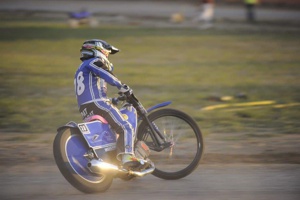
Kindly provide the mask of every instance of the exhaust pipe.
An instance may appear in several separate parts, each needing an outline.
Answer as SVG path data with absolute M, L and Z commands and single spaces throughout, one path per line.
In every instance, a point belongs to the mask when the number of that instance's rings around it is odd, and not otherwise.
M 139 177 L 142 177 L 153 172 L 155 168 L 153 163 L 151 163 L 151 167 L 147 169 L 140 171 L 134 171 L 123 169 L 121 169 L 117 166 L 109 163 L 94 159 L 92 159 L 87 165 L 88 169 L 93 173 L 99 174 L 112 173 L 119 173 L 117 172 L 123 173 L 127 173 L 127 174 Z
M 155 167 L 152 165 L 151 164 L 151 168 L 146 169 L 140 172 L 138 171 L 128 171 L 129 175 L 133 175 L 138 177 L 142 177 L 148 174 L 150 174 L 154 171 Z
M 116 173 L 120 171 L 120 169 L 115 165 L 109 163 L 94 159 L 92 159 L 87 165 L 89 170 L 93 173 L 99 174 L 108 173 Z

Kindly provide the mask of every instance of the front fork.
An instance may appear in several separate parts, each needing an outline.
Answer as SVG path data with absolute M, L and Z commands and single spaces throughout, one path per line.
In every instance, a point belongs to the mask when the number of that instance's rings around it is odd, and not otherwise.
M 170 147 L 174 144 L 172 142 L 168 142 L 166 139 L 164 135 L 154 123 L 149 120 L 147 116 L 144 116 L 143 119 L 144 120 L 146 121 L 149 127 L 148 133 L 144 135 L 142 139 L 145 141 L 146 141 L 147 137 L 150 136 L 153 142 L 153 144 L 148 146 L 150 149 L 155 151 L 160 152 L 165 149 Z

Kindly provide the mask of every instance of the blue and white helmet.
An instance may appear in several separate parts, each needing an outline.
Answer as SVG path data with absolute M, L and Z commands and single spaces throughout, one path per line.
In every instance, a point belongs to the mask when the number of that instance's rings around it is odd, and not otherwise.
M 119 50 L 113 46 L 102 40 L 96 39 L 91 39 L 93 40 L 88 40 L 84 42 L 80 50 L 81 54 L 81 55 L 80 59 L 83 60 L 88 59 L 94 57 L 102 57 L 103 59 L 103 55 L 107 60 L 109 55 L 110 54 L 114 54 L 120 51 Z

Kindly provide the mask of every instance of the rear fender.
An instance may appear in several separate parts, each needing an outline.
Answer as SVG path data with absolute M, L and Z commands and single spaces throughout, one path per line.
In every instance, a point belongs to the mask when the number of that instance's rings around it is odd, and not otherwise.
M 66 124 L 62 126 L 57 129 L 57 132 L 61 131 L 66 128 L 74 128 L 78 129 L 78 126 L 76 122 L 71 121 Z

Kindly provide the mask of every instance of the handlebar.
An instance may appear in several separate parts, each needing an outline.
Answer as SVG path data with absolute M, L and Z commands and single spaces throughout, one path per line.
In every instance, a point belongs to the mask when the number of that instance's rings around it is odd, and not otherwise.
M 132 92 L 128 93 L 123 93 L 119 92 L 119 96 L 114 98 L 112 98 L 112 102 L 114 105 L 118 105 L 118 102 L 121 101 L 125 101 L 132 105 L 137 111 L 139 116 L 142 116 L 147 114 L 147 111 L 143 106 Z
M 159 131 L 158 127 L 152 122 L 149 119 L 147 115 L 148 112 L 147 111 L 143 106 L 132 92 L 131 92 L 126 94 L 124 93 L 119 93 L 120 96 L 114 99 L 118 101 L 124 101 L 124 100 L 133 106 L 136 110 L 139 117 L 138 116 L 139 121 L 140 119 L 144 121 L 148 124 L 151 131 L 150 135 L 151 134 L 155 144 L 158 148 L 155 149 L 161 151 L 164 149 L 171 146 L 173 144 L 169 143 L 166 143 L 166 139 L 165 139 L 163 134 Z M 163 140 L 164 142 L 162 143 L 159 141 Z

